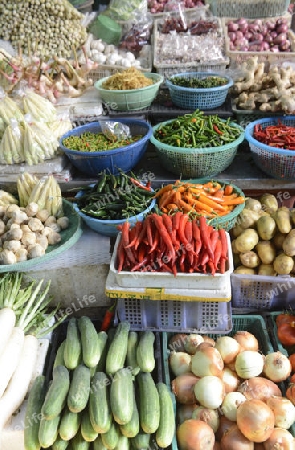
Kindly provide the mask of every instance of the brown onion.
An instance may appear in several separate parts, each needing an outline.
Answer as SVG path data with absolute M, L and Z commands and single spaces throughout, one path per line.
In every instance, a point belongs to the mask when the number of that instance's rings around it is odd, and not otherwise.
M 194 419 L 201 420 L 205 422 L 213 429 L 214 433 L 216 432 L 219 426 L 219 421 L 220 423 L 218 411 L 208 408 L 206 408 L 202 406 L 197 406 L 194 410 L 192 414 L 192 418 Z
M 169 339 L 169 341 L 168 348 L 173 351 L 180 351 L 184 352 L 185 351 L 184 346 L 184 344 L 187 338 L 187 334 L 178 333 L 174 335 Z
M 214 347 L 207 346 L 203 346 L 197 349 L 195 354 L 192 356 L 191 367 L 192 372 L 196 375 L 201 377 L 211 375 L 221 377 L 223 372 L 222 372 L 224 367 L 224 363 L 220 354 L 218 350 Z
M 288 431 L 284 429 L 280 428 L 274 428 L 274 429 L 270 436 L 264 443 L 264 449 L 267 450 L 294 450 L 295 445 L 294 444 L 294 439 L 291 433 Z
M 272 381 L 277 382 L 285 381 L 289 377 L 291 373 L 292 368 L 291 363 L 288 357 L 279 351 L 273 352 L 265 356 L 264 366 L 263 371 L 266 377 Z
M 234 422 L 226 418 L 225 416 L 221 415 L 220 417 L 220 421 L 218 429 L 215 435 L 217 441 L 221 441 L 221 439 L 225 432 L 230 429 L 233 425 L 236 425 L 236 422 Z
M 215 441 L 214 445 L 213 450 L 221 450 L 221 444 L 219 442 Z
M 179 450 L 213 450 L 214 446 L 215 438 L 214 433 L 211 427 L 206 423 L 202 421 L 194 419 L 190 419 L 185 421 L 177 427 L 176 433 Z
M 224 383 L 225 388 L 225 392 L 226 394 L 230 392 L 236 391 L 240 383 L 240 381 L 235 371 L 234 371 L 227 367 L 225 367 L 223 371 L 223 374 L 221 378 Z
M 199 334 L 189 334 L 184 344 L 184 347 L 185 351 L 191 355 L 194 355 L 199 345 L 204 342 L 203 337 Z
M 274 414 L 272 410 L 263 402 L 261 400 L 251 399 L 241 403 L 237 410 L 237 425 L 242 433 L 246 437 L 251 441 L 256 442 L 263 442 L 269 438 L 274 428 Z
M 195 396 L 198 402 L 203 406 L 207 408 L 213 409 L 217 409 L 221 405 L 223 400 L 225 396 L 225 390 L 224 385 L 222 381 L 218 376 L 212 376 L 208 375 L 210 376 L 205 376 L 200 378 L 195 384 L 194 389 Z
M 239 343 L 233 338 L 229 336 L 222 336 L 217 339 L 215 347 L 219 352 L 224 362 L 224 364 L 228 364 L 234 361 L 238 353 L 240 352 L 241 348 Z
M 234 425 L 226 431 L 223 436 L 221 440 L 221 450 L 254 450 L 254 443 L 247 439 L 241 432 L 237 426 L 238 425 Z
M 169 357 L 169 366 L 174 376 L 177 376 L 191 371 L 191 355 L 185 352 L 183 352 L 177 351 L 179 352 L 171 351 Z
M 177 401 L 182 404 L 196 404 L 196 398 L 194 392 L 194 387 L 199 378 L 195 375 L 190 372 L 185 374 L 180 375 L 174 378 L 171 383 L 172 391 L 176 397 Z
M 270 397 L 275 396 L 283 396 L 278 386 L 272 381 L 262 377 L 253 377 L 252 379 L 246 380 L 239 385 L 237 390 L 245 396 L 247 400 L 253 399 L 257 399 L 265 401 Z
M 266 404 L 271 408 L 274 413 L 275 419 L 275 426 L 280 428 L 289 429 L 295 422 L 295 407 L 290 400 L 284 397 L 278 397 L 274 396 L 267 399 Z
M 257 338 L 251 333 L 247 331 L 237 331 L 233 337 L 233 338 L 237 340 L 241 347 L 241 350 L 249 350 L 258 351 L 259 346 Z
M 215 342 L 216 343 L 214 339 L 206 335 L 203 335 L 204 343 L 209 343 L 213 346 L 215 346 Z
M 179 424 L 187 420 L 192 418 L 192 414 L 194 410 L 194 409 L 198 407 L 198 404 L 194 403 L 196 404 L 181 404 L 177 405 L 176 413 L 177 415 L 177 423 Z

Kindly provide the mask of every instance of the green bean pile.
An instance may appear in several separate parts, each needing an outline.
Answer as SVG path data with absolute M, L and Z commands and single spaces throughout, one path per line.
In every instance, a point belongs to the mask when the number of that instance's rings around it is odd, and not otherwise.
M 232 125 L 231 122 L 231 118 L 224 120 L 215 115 L 210 115 L 206 116 L 203 111 L 196 110 L 194 113 L 180 116 L 168 123 L 160 124 L 154 133 L 154 137 L 160 142 L 174 147 L 189 148 L 195 148 L 218 147 L 232 142 L 239 138 L 241 133 L 241 129 Z
M 71 150 L 79 151 L 84 152 L 92 152 L 112 150 L 116 148 L 124 147 L 137 141 L 143 137 L 142 135 L 133 136 L 129 138 L 125 139 L 120 139 L 115 135 L 109 136 L 111 135 L 106 136 L 103 132 L 97 133 L 86 132 L 78 136 L 70 136 L 62 141 L 63 145 L 67 148 Z
M 224 78 L 225 77 L 213 76 L 209 76 L 200 78 L 196 77 L 186 77 L 178 76 L 180 77 L 175 77 L 170 79 L 169 81 L 174 85 L 181 87 L 193 88 L 197 89 L 202 88 L 206 89 L 211 88 L 223 86 L 227 84 L 228 84 L 228 79 Z

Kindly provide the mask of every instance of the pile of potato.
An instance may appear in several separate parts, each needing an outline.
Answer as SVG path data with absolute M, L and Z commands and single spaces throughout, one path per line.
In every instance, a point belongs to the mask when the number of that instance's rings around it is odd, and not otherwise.
M 247 198 L 245 203 L 245 207 L 238 218 L 235 227 L 231 230 L 232 246 L 234 258 L 234 273 L 243 274 L 275 276 L 280 275 L 287 275 L 295 273 L 294 265 L 295 261 L 295 209 L 289 209 L 283 206 L 279 207 L 278 202 L 275 196 L 271 194 L 263 194 L 259 199 Z

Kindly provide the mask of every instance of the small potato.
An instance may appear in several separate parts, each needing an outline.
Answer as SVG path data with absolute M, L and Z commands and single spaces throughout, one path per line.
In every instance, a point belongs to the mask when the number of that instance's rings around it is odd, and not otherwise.
M 259 200 L 262 205 L 262 209 L 267 212 L 272 213 L 274 213 L 278 208 L 278 202 L 276 197 L 272 194 L 266 193 L 267 194 L 263 194 L 259 199 Z
M 250 252 L 242 253 L 239 255 L 240 259 L 242 265 L 249 268 L 255 268 L 261 264 L 261 261 L 258 255 L 253 251 L 248 251 Z
M 282 245 L 282 248 L 284 252 L 287 256 L 295 256 L 295 229 L 292 229 L 286 236 L 284 241 Z
M 268 216 L 260 216 L 256 224 L 258 234 L 261 240 L 269 241 L 274 235 L 276 231 L 276 223 L 274 219 L 272 217 Z
M 283 243 L 286 237 L 287 236 L 279 231 L 277 231 L 274 236 L 271 240 L 271 241 L 274 245 L 276 249 L 282 249 Z
M 258 212 L 248 209 L 245 207 L 240 214 L 237 221 L 239 226 L 244 229 L 248 229 L 249 228 L 254 227 L 254 225 L 257 221 L 259 217 L 259 216 Z
M 250 197 L 245 200 L 245 208 L 249 209 L 258 213 L 262 209 L 262 205 L 258 199 L 255 199 Z
M 258 275 L 269 276 L 276 276 L 277 274 L 274 269 L 273 265 L 271 264 L 261 264 L 258 268 Z
M 233 272 L 233 273 L 240 274 L 251 275 L 255 275 L 255 269 L 246 267 L 242 265 L 239 265 Z
M 241 253 L 246 253 L 246 252 L 254 249 L 254 248 L 257 244 L 259 240 L 259 237 L 257 231 L 253 229 L 246 229 L 242 234 L 236 238 L 235 242 L 235 246 L 238 252 Z
M 272 264 L 276 256 L 276 249 L 274 245 L 274 244 L 269 241 L 259 241 L 255 248 L 260 259 L 263 264 Z
M 244 228 L 243 228 L 239 225 L 235 225 L 231 230 L 231 235 L 235 238 L 239 236 L 244 230 Z
M 273 267 L 275 271 L 278 275 L 289 275 L 291 272 L 293 268 L 294 264 L 293 258 L 283 253 L 282 253 L 276 257 L 273 263 Z
M 273 217 L 276 223 L 277 227 L 280 232 L 284 234 L 288 234 L 291 230 L 292 229 L 290 212 L 288 208 L 284 207 L 280 207 L 275 213 Z
M 236 239 L 235 239 L 231 241 L 231 245 L 233 254 L 239 254 L 240 252 L 236 247 Z

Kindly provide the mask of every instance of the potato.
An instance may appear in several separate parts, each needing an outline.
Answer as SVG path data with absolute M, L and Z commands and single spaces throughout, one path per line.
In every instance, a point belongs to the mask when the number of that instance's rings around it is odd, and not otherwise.
M 293 258 L 283 253 L 282 253 L 276 257 L 273 263 L 273 267 L 276 273 L 280 275 L 288 275 L 292 271 L 294 264 Z
M 263 194 L 259 199 L 259 200 L 262 205 L 262 209 L 267 212 L 272 213 L 274 213 L 278 208 L 278 202 L 276 197 L 272 194 L 266 193 L 267 194 Z
M 276 223 L 277 227 L 280 232 L 284 234 L 288 234 L 291 230 L 292 229 L 290 213 L 289 209 L 285 207 L 281 207 L 274 213 L 273 217 Z
M 260 216 L 256 224 L 258 234 L 261 240 L 269 241 L 274 235 L 276 231 L 276 223 L 274 219 L 272 217 L 268 216 Z
M 276 276 L 277 274 L 274 269 L 273 264 L 261 264 L 258 268 L 258 275 L 269 276 Z
M 253 268 L 249 268 L 242 265 L 239 266 L 232 272 L 238 274 L 255 275 L 256 272 L 255 271 Z
M 244 228 L 243 228 L 239 225 L 235 225 L 231 230 L 231 235 L 235 238 L 239 236 L 244 230 Z
M 248 229 L 243 231 L 243 233 L 235 239 L 235 247 L 239 253 L 245 253 L 248 251 L 252 250 L 257 244 L 259 240 L 259 237 L 257 231 L 253 229 Z
M 244 208 L 242 212 L 239 215 L 237 220 L 238 224 L 241 228 L 246 229 L 253 227 L 257 220 L 258 220 L 259 216 L 258 212 L 245 208 Z
M 282 249 L 282 246 L 284 241 L 286 237 L 287 236 L 279 231 L 277 231 L 274 236 L 271 240 L 274 245 L 276 249 Z
M 240 252 L 236 247 L 236 239 L 235 239 L 231 241 L 231 245 L 233 254 L 239 254 Z
M 245 200 L 245 208 L 249 209 L 253 211 L 257 212 L 261 211 L 262 207 L 262 205 L 258 199 L 255 199 L 250 197 Z
M 272 264 L 276 256 L 276 249 L 273 243 L 269 241 L 259 241 L 255 248 L 260 259 L 263 264 Z
M 282 248 L 284 252 L 287 256 L 295 256 L 295 229 L 292 229 L 286 236 L 284 241 L 282 245 Z
M 293 209 L 290 209 L 290 218 L 293 225 L 295 225 L 295 208 L 291 208 Z
M 240 260 L 243 266 L 250 268 L 254 268 L 260 265 L 261 263 L 261 261 L 258 255 L 258 254 L 253 251 L 251 251 L 244 253 L 240 253 L 239 258 L 240 256 Z

